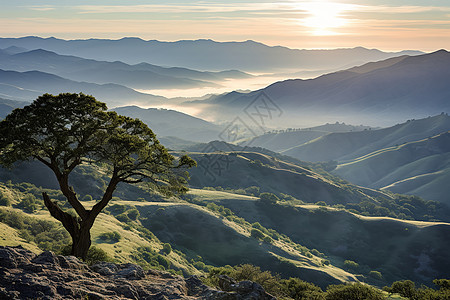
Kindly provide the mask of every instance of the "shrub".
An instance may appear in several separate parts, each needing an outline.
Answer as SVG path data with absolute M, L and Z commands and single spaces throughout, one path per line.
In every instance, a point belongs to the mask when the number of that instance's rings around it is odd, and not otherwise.
M 303 281 L 297 278 L 292 278 L 281 281 L 281 291 L 284 297 L 288 297 L 292 299 L 314 299 L 319 300 L 324 298 L 323 292 L 320 287 L 316 286 L 311 283 Z
M 168 243 L 164 243 L 162 252 L 168 255 L 172 252 L 172 248 L 170 244 Z
M 128 216 L 127 214 L 123 213 L 118 215 L 117 214 L 116 219 L 119 220 L 121 222 L 127 223 L 132 221 Z
M 132 220 L 137 220 L 137 219 L 140 215 L 139 211 L 135 208 L 128 210 L 126 213 L 128 217 Z
M 86 202 L 94 200 L 92 199 L 94 198 L 90 195 L 89 194 L 85 195 L 82 199 L 82 201 L 86 201 Z
M 325 255 L 316 249 L 312 249 L 310 252 L 314 255 L 320 257 L 324 257 Z
M 363 299 L 372 300 L 378 300 L 385 299 L 382 292 L 370 286 L 359 283 L 353 283 L 355 284 L 339 285 L 332 285 L 328 286 L 325 299 L 328 300 L 359 300 Z
M 126 210 L 126 206 L 117 204 L 114 204 L 107 208 L 107 210 L 111 212 L 114 215 L 116 215 L 124 213 Z
M 382 272 L 376 271 L 370 271 L 369 274 L 369 276 L 373 278 L 374 279 L 378 280 L 382 280 L 383 278 L 382 274 L 380 273 Z
M 121 238 L 121 236 L 118 232 L 114 231 L 115 232 L 109 232 L 103 233 L 99 235 L 99 239 L 100 239 L 106 242 L 115 243 L 119 242 Z
M 436 279 L 432 281 L 435 285 L 439 286 L 441 290 L 449 290 L 450 292 L 450 279 Z
M 171 264 L 169 260 L 168 260 L 163 256 L 158 254 L 157 256 L 157 260 L 159 264 L 160 265 L 164 267 L 166 269 L 168 269 L 169 268 Z
M 250 187 L 249 187 L 245 189 L 246 193 L 254 196 L 258 196 L 260 193 L 260 188 L 256 186 L 252 186 Z
M 267 205 L 275 205 L 279 199 L 275 194 L 271 193 L 262 193 L 258 196 L 260 197 L 260 202 Z
M 392 284 L 390 288 L 388 287 L 383 288 L 388 292 L 393 293 L 397 293 L 404 297 L 410 298 L 414 298 L 416 294 L 415 283 L 410 280 L 405 280 L 401 281 L 397 281 Z
M 359 264 L 353 261 L 349 260 L 345 260 L 344 263 L 344 268 L 347 270 L 351 271 L 355 271 L 359 268 Z
M 87 256 L 85 262 L 89 265 L 93 265 L 100 262 L 104 261 L 107 262 L 111 262 L 113 261 L 104 250 L 94 246 L 91 246 L 88 251 Z M 57 252 L 60 254 L 65 256 L 70 255 L 72 246 L 72 244 L 68 244 L 64 246 Z
M 35 196 L 31 194 L 27 194 L 21 201 L 18 205 L 17 203 L 17 207 L 22 209 L 26 212 L 30 213 L 34 213 L 38 208 L 37 200 Z
M 11 203 L 8 197 L 4 196 L 1 192 L 0 195 L 0 206 L 11 206 Z
M 85 262 L 89 265 L 93 265 L 99 262 L 105 261 L 107 262 L 112 260 L 105 251 L 97 247 L 93 246 L 92 245 L 88 251 L 87 256 Z
M 264 233 L 259 230 L 255 228 L 251 229 L 251 237 L 253 237 L 260 240 L 264 238 L 265 237 Z
M 263 239 L 263 243 L 264 242 L 268 244 L 272 244 L 273 240 L 271 237 L 267 236 L 266 235 Z

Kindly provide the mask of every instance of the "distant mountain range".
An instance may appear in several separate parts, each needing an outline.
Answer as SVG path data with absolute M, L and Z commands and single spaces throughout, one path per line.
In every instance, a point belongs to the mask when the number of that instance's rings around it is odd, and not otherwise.
M 171 141 L 178 140 L 177 143 L 186 144 L 194 142 L 206 142 L 217 139 L 222 129 L 221 127 L 206 121 L 177 111 L 164 109 L 157 109 L 153 108 L 145 109 L 135 106 L 128 106 L 126 107 L 119 107 L 114 109 L 117 113 L 134 118 L 138 118 L 148 125 L 158 136 L 172 137 Z
M 60 54 L 71 55 L 100 60 L 115 61 L 120 61 L 130 64 L 137 64 L 143 62 L 164 66 L 176 66 L 201 70 L 223 70 L 236 69 L 244 71 L 265 72 L 269 70 L 293 70 L 298 71 L 316 69 L 339 69 L 359 65 L 367 62 L 380 60 L 403 55 L 417 55 L 422 53 L 418 51 L 406 51 L 391 53 L 384 52 L 374 49 L 367 49 L 360 47 L 348 49 L 322 50 L 300 50 L 277 46 L 271 47 L 254 41 L 236 42 L 218 42 L 211 40 L 188 40 L 172 42 L 164 42 L 153 40 L 147 41 L 137 38 L 125 38 L 118 40 L 95 39 L 81 40 L 65 40 L 53 38 L 25 37 L 21 38 L 0 38 L 0 48 L 17 47 L 30 50 L 41 49 L 56 52 Z
M 199 101 L 189 104 L 200 106 L 205 103 L 218 105 L 206 113 L 213 114 L 218 111 L 217 106 L 221 107 L 220 114 L 237 115 L 258 99 L 262 92 L 283 112 L 283 117 L 278 119 L 276 123 L 310 122 L 325 122 L 335 119 L 351 123 L 361 123 L 379 126 L 383 126 L 397 122 L 402 119 L 418 118 L 450 111 L 450 53 L 445 50 L 441 50 L 430 54 L 403 57 L 369 64 L 360 67 L 321 76 L 317 78 L 308 80 L 288 80 L 275 83 L 263 89 L 249 93 L 243 93 L 235 92 L 223 95 L 211 97 L 207 102 Z
M 97 84 L 93 83 L 72 81 L 52 74 L 38 71 L 19 72 L 15 71 L 6 71 L 0 69 L 0 95 L 9 99 L 31 102 L 39 96 L 45 93 L 57 94 L 66 92 L 77 93 L 83 92 L 83 93 L 95 96 L 99 100 L 107 103 L 109 107 L 124 105 L 126 103 L 131 103 L 143 105 L 157 105 L 163 103 L 166 98 L 137 92 L 130 88 L 121 85 L 113 84 Z
M 0 51 L 0 69 L 17 71 L 21 72 L 30 71 L 38 71 L 50 73 L 72 80 L 102 84 L 113 83 L 137 89 L 189 88 L 198 87 L 209 87 L 220 86 L 215 82 L 230 78 L 249 78 L 251 75 L 238 71 L 204 72 L 176 67 L 166 68 L 146 63 L 142 63 L 135 65 L 131 65 L 117 61 L 113 62 L 99 61 L 91 59 L 86 59 L 74 56 L 62 55 L 50 51 L 39 49 L 30 51 L 20 52 L 21 48 L 13 48 L 11 47 Z
M 0 98 L 0 120 L 6 117 L 13 109 L 25 106 L 26 105 L 30 103 L 26 102 L 23 102 Z

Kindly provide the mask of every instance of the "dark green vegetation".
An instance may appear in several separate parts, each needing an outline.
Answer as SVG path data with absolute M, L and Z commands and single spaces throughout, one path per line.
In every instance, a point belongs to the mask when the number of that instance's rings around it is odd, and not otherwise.
M 383 287 L 384 290 L 390 293 L 396 293 L 402 296 L 412 300 L 432 299 L 441 300 L 450 299 L 450 279 L 436 279 L 432 281 L 437 288 L 438 289 L 427 288 L 429 287 L 423 287 L 417 288 L 413 282 L 409 280 L 398 281 L 393 283 L 390 287 Z
M 317 255 L 314 250 L 324 253 L 326 260 L 352 273 L 362 274 L 367 282 L 378 285 L 382 282 L 391 282 L 399 278 L 409 278 L 422 283 L 429 283 L 433 277 L 446 277 L 450 264 L 447 253 L 447 249 L 450 245 L 446 238 L 450 230 L 449 224 L 424 224 L 385 218 L 369 218 L 359 217 L 342 210 L 323 207 L 311 207 L 307 205 L 294 206 L 280 202 L 276 205 L 267 205 L 251 199 L 235 199 L 231 196 L 220 199 L 207 198 L 200 194 L 191 201 L 199 200 L 205 202 L 213 201 L 224 206 L 222 210 L 225 214 L 229 208 L 238 217 L 284 234 L 295 243 L 311 249 L 311 253 Z
M 268 271 L 263 271 L 258 267 L 246 264 L 233 267 L 229 266 L 218 268 L 212 268 L 204 280 L 208 284 L 220 288 L 219 280 L 219 276 L 225 275 L 237 281 L 250 280 L 261 284 L 264 288 L 268 292 L 279 299 L 295 299 L 338 300 L 377 300 L 386 299 L 386 294 L 377 289 L 370 286 L 359 283 L 353 283 L 328 286 L 325 291 L 313 284 L 301 280 L 297 278 L 282 279 Z M 432 288 L 424 287 L 417 289 L 412 281 L 398 281 L 393 283 L 391 287 L 383 288 L 391 295 L 399 295 L 408 299 L 415 300 L 427 299 L 432 300 L 442 300 L 447 299 L 450 295 L 450 281 L 445 279 L 436 279 L 433 282 L 437 288 Z
M 185 196 L 187 203 L 181 199 L 145 196 L 148 188 L 138 184 L 132 194 L 137 201 L 124 201 L 117 197 L 113 198 L 112 202 L 100 216 L 98 227 L 103 230 L 94 234 L 94 246 L 107 252 L 109 259 L 137 262 L 148 268 L 156 268 L 187 275 L 211 271 L 213 267 L 246 263 L 264 266 L 263 270 L 279 274 L 280 280 L 284 282 L 284 293 L 293 298 L 318 291 L 315 286 L 295 278 L 313 282 L 325 291 L 321 295 L 325 297 L 328 284 L 360 280 L 380 287 L 407 277 L 418 283 L 431 284 L 431 279 L 445 277 L 449 265 L 445 251 L 449 246 L 444 237 L 448 235 L 448 225 L 425 226 L 388 219 L 372 220 L 362 220 L 344 211 L 336 211 L 326 206 L 321 208 L 296 207 L 301 201 L 283 195 L 262 194 L 271 201 L 262 201 L 255 197 L 212 190 L 194 190 Z M 10 183 L 3 186 L 2 195 L 9 200 L 12 209 L 19 209 L 18 205 L 31 194 L 36 200 L 37 210 L 32 214 L 26 214 L 31 220 L 46 212 L 38 193 L 43 189 L 29 184 Z M 93 176 L 100 168 L 86 167 L 86 174 L 91 174 L 92 186 L 98 186 L 102 180 L 102 176 Z M 259 196 L 261 191 L 258 187 L 252 186 L 238 192 Z M 60 191 L 46 190 L 52 198 L 65 200 Z M 121 236 L 120 241 L 102 240 L 102 236 L 112 236 L 115 231 Z M 130 249 L 132 235 L 144 240 Z M 416 269 L 424 259 L 431 259 L 416 276 Z M 41 246 L 45 249 L 57 249 L 61 244 Z M 119 226 L 106 225 L 105 220 L 115 220 Z M 65 233 L 60 225 L 50 221 L 57 227 L 60 233 Z M 129 184 L 123 184 L 120 189 L 127 192 Z M 82 199 L 93 203 L 90 197 L 83 195 Z M 359 285 L 346 287 L 348 289 L 359 289 Z M 40 245 L 39 241 L 29 240 L 35 243 Z M 95 253 L 102 258 L 102 253 Z
M 117 186 L 121 182 L 133 184 L 147 180 L 153 184 L 156 189 L 166 193 L 186 191 L 184 174 L 172 170 L 192 166 L 196 163 L 186 156 L 182 156 L 178 163 L 159 142 L 153 132 L 141 121 L 118 115 L 114 112 L 106 112 L 106 104 L 96 101 L 94 97 L 81 94 L 65 94 L 56 96 L 45 94 L 37 99 L 30 105 L 15 110 L 0 122 L 0 165 L 11 168 L 17 161 L 37 160 L 50 169 L 56 177 L 62 193 L 78 215 L 74 216 L 61 208 L 57 202 L 53 202 L 47 193 L 43 192 L 44 203 L 53 217 L 60 221 L 72 237 L 72 254 L 78 257 L 86 258 L 91 242 L 90 231 L 97 217 L 110 201 Z M 104 165 L 110 180 L 100 200 L 90 209 L 86 209 L 80 201 L 69 181 L 69 174 L 82 163 L 100 164 Z M 24 199 L 21 205 L 31 212 L 36 209 L 32 204 L 33 199 Z M 163 181 L 166 185 L 160 185 Z
M 20 237 L 27 242 L 31 242 L 37 245 L 40 249 L 45 250 L 59 251 L 63 247 L 67 245 L 70 241 L 70 236 L 62 227 L 54 222 L 45 220 L 37 219 L 20 212 L 14 211 L 0 207 L 0 222 L 5 224 L 19 231 Z
M 190 171 L 191 178 L 190 183 L 193 187 L 201 188 L 205 186 L 210 187 L 214 190 L 226 190 L 235 193 L 253 196 L 258 196 L 265 192 L 273 193 L 285 203 L 297 204 L 306 203 L 315 203 L 319 200 L 329 205 L 334 205 L 338 208 L 344 208 L 357 213 L 368 216 L 381 216 L 412 220 L 435 221 L 449 221 L 450 210 L 446 205 L 435 201 L 427 201 L 415 196 L 406 196 L 392 193 L 388 191 L 379 191 L 353 185 L 324 171 L 323 168 L 327 168 L 327 164 L 315 164 L 300 162 L 294 160 L 286 161 L 283 156 L 275 157 L 260 153 L 252 152 L 233 151 L 226 153 L 189 154 L 197 161 L 198 167 Z M 217 147 L 215 143 L 211 147 Z

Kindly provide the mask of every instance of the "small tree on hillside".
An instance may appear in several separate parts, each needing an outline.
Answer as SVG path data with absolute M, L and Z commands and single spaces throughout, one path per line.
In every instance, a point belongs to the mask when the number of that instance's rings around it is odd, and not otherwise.
M 279 199 L 275 194 L 271 193 L 264 192 L 266 193 L 261 193 L 259 197 L 260 197 L 260 202 L 267 205 L 275 205 Z
M 185 168 L 194 166 L 195 162 L 187 156 L 180 157 L 178 161 L 161 145 L 152 131 L 140 120 L 121 116 L 114 112 L 108 112 L 105 104 L 98 101 L 92 96 L 65 93 L 55 96 L 48 94 L 39 97 L 30 105 L 15 110 L 0 122 L 0 165 L 11 167 L 16 161 L 38 160 L 53 171 L 64 196 L 76 212 L 78 217 L 73 216 L 66 212 L 44 192 L 43 196 L 45 204 L 53 217 L 59 220 L 70 234 L 73 242 L 71 254 L 85 259 L 91 243 L 90 231 L 96 218 L 111 200 L 114 191 L 119 183 L 138 183 L 145 180 L 151 182 L 154 187 L 165 193 L 184 192 L 188 189 L 185 186 L 187 175 Z M 84 163 L 99 164 L 108 171 L 110 180 L 101 199 L 90 209 L 86 209 L 69 183 L 69 176 L 74 169 Z

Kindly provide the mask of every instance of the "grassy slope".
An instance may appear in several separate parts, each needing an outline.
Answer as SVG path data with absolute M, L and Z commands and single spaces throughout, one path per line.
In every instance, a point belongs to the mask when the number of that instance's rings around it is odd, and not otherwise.
M 288 194 L 306 202 L 311 202 L 324 201 L 328 203 L 345 203 L 369 198 L 362 190 L 358 190 L 356 187 L 350 188 L 344 183 L 341 184 L 336 178 L 327 177 L 307 168 L 273 158 L 267 155 L 251 152 L 239 152 L 231 153 L 189 154 L 198 162 L 198 167 L 190 170 L 191 179 L 190 182 L 191 186 L 196 187 L 212 186 L 213 187 L 246 188 L 252 186 L 259 186 L 262 191 Z
M 363 131 L 359 132 L 333 133 L 322 137 L 300 146 L 292 148 L 281 153 L 306 161 L 321 161 L 336 160 L 342 162 L 347 160 L 351 160 L 381 149 L 427 138 L 450 130 L 450 117 L 444 114 L 424 119 L 408 121 L 408 122 L 384 129 Z
M 449 224 L 434 225 L 384 219 L 374 219 L 366 220 L 343 211 L 332 211 L 326 212 L 314 206 L 294 207 L 281 206 L 267 207 L 262 206 L 252 197 L 223 192 L 192 189 L 190 196 L 199 201 L 198 205 L 177 200 L 170 202 L 150 202 L 115 200 L 110 204 L 135 206 L 140 212 L 140 222 L 157 236 L 157 240 L 144 239 L 136 229 L 124 230 L 126 226 L 111 215 L 101 214 L 92 231 L 92 239 L 94 244 L 119 261 L 133 261 L 130 256 L 139 246 L 148 246 L 157 251 L 161 251 L 163 242 L 169 242 L 172 246 L 185 252 L 189 257 L 202 256 L 206 263 L 217 265 L 248 263 L 259 265 L 264 269 L 269 269 L 286 277 L 295 276 L 323 286 L 342 281 L 354 281 L 363 279 L 334 266 L 343 266 L 343 260 L 350 259 L 373 270 L 382 271 L 386 281 L 410 278 L 420 282 L 425 282 L 442 274 L 442 268 L 450 267 L 444 251 L 449 245 L 444 236 L 449 235 Z M 208 210 L 203 205 L 212 202 L 228 207 L 238 216 L 251 223 L 258 222 L 267 228 L 271 228 L 290 237 L 293 242 L 283 239 L 275 239 L 272 244 L 263 243 L 250 236 L 249 223 L 241 223 Z M 32 249 L 37 250 L 35 245 L 23 243 L 16 231 L 1 224 L 10 233 L 7 239 L 0 240 L 6 245 L 23 244 Z M 182 259 L 176 252 L 172 252 L 167 258 L 175 265 L 192 273 L 197 272 L 187 261 Z M 308 256 L 300 250 L 303 245 L 326 253 L 333 264 L 327 266 L 323 264 L 323 258 L 315 255 Z M 116 231 L 123 237 L 118 243 L 106 243 L 97 238 L 101 233 Z M 7 189 L 4 185 L 1 192 L 14 198 L 13 204 L 17 204 L 22 195 L 19 190 Z M 31 215 L 35 218 L 52 220 L 47 211 L 43 209 Z M 423 270 L 416 272 L 417 262 L 424 260 Z M 365 273 L 359 270 L 351 272 Z
M 399 278 L 409 278 L 416 281 L 429 283 L 430 279 L 437 277 L 447 277 L 450 266 L 450 262 L 447 252 L 450 242 L 446 237 L 450 235 L 450 224 L 399 220 L 388 218 L 372 218 L 357 216 L 346 211 L 332 210 L 325 211 L 317 206 L 304 206 L 296 208 L 278 205 L 271 207 L 263 207 L 250 199 L 223 197 L 214 198 L 213 191 L 206 197 L 204 192 L 192 191 L 194 195 L 202 196 L 203 201 L 214 201 L 231 209 L 239 216 L 244 218 L 250 222 L 258 222 L 268 228 L 272 228 L 289 236 L 293 241 L 311 248 L 315 248 L 330 256 L 333 263 L 339 266 L 347 259 L 355 261 L 362 266 L 361 273 L 364 269 L 380 271 L 387 282 L 393 281 Z
M 400 193 L 415 194 L 423 197 L 427 199 L 436 200 L 445 203 L 450 204 L 448 197 L 449 188 L 446 184 L 442 184 L 450 177 L 450 133 L 444 133 L 427 139 L 408 143 L 399 146 L 382 149 L 339 165 L 333 173 L 346 179 L 354 183 L 375 188 L 385 188 Z
M 278 133 L 270 133 L 255 137 L 248 140 L 243 141 L 239 144 L 255 147 L 262 147 L 268 149 L 272 151 L 281 152 L 296 146 L 302 145 L 310 141 L 330 133 L 325 131 L 309 130 L 298 130 L 298 131 Z
M 239 144 L 244 146 L 259 147 L 265 148 L 277 152 L 285 151 L 291 148 L 299 146 L 325 135 L 335 132 L 341 132 L 362 131 L 371 128 L 366 126 L 355 126 L 342 123 L 337 123 L 333 124 L 326 124 L 314 127 L 291 131 L 271 133 L 267 133 L 259 136 L 241 141 Z

